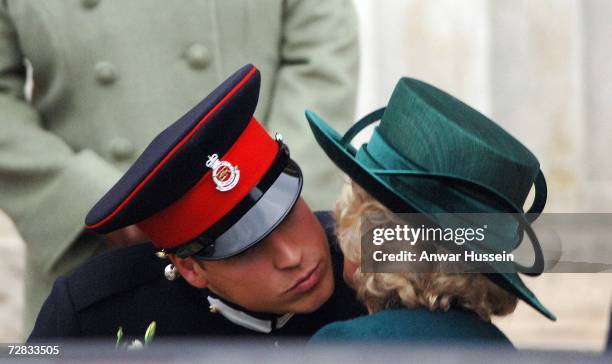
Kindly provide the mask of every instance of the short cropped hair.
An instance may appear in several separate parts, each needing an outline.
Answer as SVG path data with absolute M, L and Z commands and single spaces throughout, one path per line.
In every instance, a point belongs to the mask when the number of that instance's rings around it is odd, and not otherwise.
M 363 273 L 359 267 L 352 278 L 358 298 L 372 311 L 403 307 L 411 308 L 424 307 L 430 310 L 448 310 L 454 305 L 476 312 L 483 320 L 489 321 L 493 315 L 502 316 L 512 313 L 515 309 L 518 301 L 515 296 L 492 282 L 480 273 L 455 273 L 441 272 L 427 273 L 404 272 L 400 273 Z M 336 204 L 335 212 L 336 230 L 339 244 L 346 258 L 355 263 L 361 262 L 361 224 L 382 224 L 398 221 L 398 217 L 355 183 L 351 182 L 345 186 Z

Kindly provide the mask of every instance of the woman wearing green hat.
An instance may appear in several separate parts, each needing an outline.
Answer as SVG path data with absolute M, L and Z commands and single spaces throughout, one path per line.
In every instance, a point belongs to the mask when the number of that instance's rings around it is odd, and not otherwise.
M 527 148 L 491 120 L 449 94 L 421 81 L 403 77 L 398 83 L 386 108 L 375 111 L 357 123 L 342 137 L 313 112 L 307 110 L 306 115 L 316 139 L 331 160 L 352 179 L 339 200 L 335 212 L 337 236 L 345 257 L 344 277 L 355 289 L 359 298 L 367 307 L 371 315 L 328 325 L 317 332 L 311 341 L 320 342 L 334 340 L 357 341 L 402 341 L 434 343 L 493 343 L 511 347 L 510 341 L 490 321 L 492 316 L 512 314 L 520 298 L 552 321 L 556 319 L 524 284 L 518 274 L 539 275 L 543 269 L 543 258 L 537 237 L 530 224 L 543 210 L 546 199 L 546 184 L 537 160 Z M 397 273 L 367 273 L 360 271 L 362 226 L 406 223 L 398 213 L 416 213 L 431 217 L 436 214 L 483 213 L 507 216 L 513 223 L 514 238 L 496 240 L 490 248 L 497 252 L 515 250 L 524 236 L 529 237 L 535 256 L 533 265 L 528 267 L 512 262 L 512 269 L 492 263 L 483 273 L 453 273 L 447 270 L 432 270 L 427 273 L 409 270 Z M 366 126 L 381 120 L 369 141 L 356 150 L 351 144 L 353 137 Z M 526 212 L 522 209 L 531 187 L 536 187 L 533 205 Z M 412 250 L 427 249 L 426 245 L 417 243 Z M 478 250 L 466 244 L 465 249 Z

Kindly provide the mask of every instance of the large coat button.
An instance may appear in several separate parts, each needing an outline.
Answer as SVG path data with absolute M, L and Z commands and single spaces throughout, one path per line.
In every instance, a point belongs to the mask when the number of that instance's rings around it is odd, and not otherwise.
M 210 53 L 207 47 L 201 44 L 196 43 L 190 46 L 186 51 L 185 55 L 188 63 L 194 69 L 203 69 L 209 64 L 210 60 Z
M 99 4 L 100 0 L 81 0 L 81 3 L 83 7 L 87 9 L 91 9 L 95 7 Z
M 112 63 L 105 61 L 100 61 L 95 66 L 95 75 L 96 79 L 100 84 L 107 85 L 112 83 L 118 78 L 118 74 L 116 68 Z
M 121 137 L 110 139 L 109 143 L 109 147 L 112 158 L 118 161 L 124 160 L 129 158 L 133 156 L 135 151 L 133 143 L 129 140 Z

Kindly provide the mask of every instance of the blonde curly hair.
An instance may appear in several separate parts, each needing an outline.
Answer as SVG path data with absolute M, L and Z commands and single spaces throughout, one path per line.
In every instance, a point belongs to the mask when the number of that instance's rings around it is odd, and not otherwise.
M 353 282 L 358 298 L 374 312 L 390 308 L 405 307 L 411 308 L 424 307 L 430 310 L 448 310 L 453 304 L 476 312 L 484 320 L 488 322 L 493 315 L 503 316 L 511 313 L 515 310 L 518 300 L 515 296 L 493 283 L 482 274 L 472 273 L 449 273 L 445 272 L 425 273 L 404 272 L 400 273 L 362 273 L 360 267 L 354 272 Z M 354 182 L 350 182 L 343 190 L 335 208 L 336 232 L 340 246 L 346 258 L 353 262 L 361 262 L 361 229 L 363 224 L 381 225 L 398 219 L 394 214 Z

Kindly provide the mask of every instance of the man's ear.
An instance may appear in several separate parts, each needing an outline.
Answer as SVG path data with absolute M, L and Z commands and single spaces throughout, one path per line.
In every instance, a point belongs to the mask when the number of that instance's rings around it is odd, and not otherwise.
M 182 277 L 191 285 L 197 288 L 206 288 L 208 284 L 207 273 L 205 269 L 201 266 L 197 260 L 191 257 L 184 258 L 180 258 L 171 254 L 169 258 L 172 262 Z

